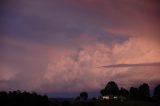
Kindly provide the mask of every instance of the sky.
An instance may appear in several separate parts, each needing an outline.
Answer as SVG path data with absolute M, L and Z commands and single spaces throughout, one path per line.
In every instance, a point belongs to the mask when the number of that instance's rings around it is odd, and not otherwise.
M 130 88 L 128 87 L 135 86 L 137 87 L 141 84 L 145 82 L 149 84 L 152 90 L 160 81 L 160 28 L 159 24 L 160 15 L 159 0 L 1 0 L 0 3 L 0 90 L 4 90 L 8 91 L 13 90 L 20 90 L 35 91 L 40 93 L 44 93 L 50 96 L 64 96 L 68 97 L 77 95 L 81 91 L 93 92 L 91 94 L 99 92 L 106 85 L 108 81 L 114 81 L 121 87 Z

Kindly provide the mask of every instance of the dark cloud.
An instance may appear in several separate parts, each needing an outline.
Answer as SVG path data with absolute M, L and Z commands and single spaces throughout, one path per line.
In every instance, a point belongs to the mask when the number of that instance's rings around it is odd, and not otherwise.
M 141 67 L 146 66 L 144 67 L 149 66 L 158 67 L 156 66 L 160 67 L 160 63 L 142 63 L 140 64 L 116 64 L 105 66 L 101 66 L 97 68 L 115 68 L 128 67 Z

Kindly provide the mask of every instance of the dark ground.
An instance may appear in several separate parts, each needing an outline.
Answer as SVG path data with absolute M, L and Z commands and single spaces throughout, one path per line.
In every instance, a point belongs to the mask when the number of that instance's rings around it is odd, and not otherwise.
M 50 106 L 160 106 L 160 103 L 149 102 L 143 101 L 126 101 L 122 102 L 118 101 L 88 101 L 84 102 L 80 101 L 82 102 L 78 101 L 80 102 L 76 101 L 71 101 L 73 102 L 69 101 L 65 101 L 61 102 L 54 103 Z

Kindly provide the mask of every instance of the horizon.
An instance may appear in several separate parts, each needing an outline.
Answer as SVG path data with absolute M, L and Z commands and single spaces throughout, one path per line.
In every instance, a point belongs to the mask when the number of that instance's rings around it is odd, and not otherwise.
M 88 91 L 93 95 L 106 85 L 107 81 L 114 81 L 121 87 L 128 88 L 132 86 L 138 86 L 144 82 L 149 84 L 152 90 L 156 85 L 160 83 L 160 46 L 159 1 L 157 0 L 1 0 L 0 3 L 0 91 L 6 90 L 4 91 L 16 90 L 35 91 L 41 93 L 47 93 L 47 95 L 63 96 L 71 96 L 84 91 Z
M 90 99 L 94 97 L 100 97 L 101 95 L 100 90 L 102 90 L 102 88 L 96 91 L 88 91 L 90 90 L 86 91 L 74 92 L 55 92 L 57 93 L 42 92 L 30 91 L 20 90 L 20 91 L 21 92 L 25 92 L 36 93 L 42 95 L 47 95 L 49 99 L 50 98 L 51 99 L 55 98 L 59 99 L 58 98 L 62 99 L 60 98 L 67 98 L 65 99 L 69 98 L 72 98 L 73 99 L 77 97 L 81 92 L 87 92 L 88 94 L 88 98 L 90 98 Z M 152 87 L 151 88 L 149 84 L 150 96 L 152 97 L 156 86 L 158 86 L 160 83 L 159 84 L 154 86 Z M 138 89 L 142 84 L 148 84 L 144 82 L 144 83 L 139 84 L 141 85 L 130 86 L 129 88 L 125 88 L 128 92 L 130 92 L 130 88 L 133 87 Z M 124 87 L 118 85 L 119 91 L 122 87 L 123 89 Z M 17 88 L 17 90 L 11 90 L 11 92 L 13 91 L 19 91 Z M 6 92 L 10 92 L 10 91 L 4 91 Z M 106 84 L 107 86 L 107 83 Z

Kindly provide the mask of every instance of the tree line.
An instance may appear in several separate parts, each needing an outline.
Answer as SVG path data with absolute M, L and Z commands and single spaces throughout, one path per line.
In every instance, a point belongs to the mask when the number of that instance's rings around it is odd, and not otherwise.
M 151 95 L 150 88 L 148 84 L 144 83 L 139 86 L 138 88 L 134 87 L 130 87 L 130 89 L 128 90 L 124 88 L 119 88 L 117 84 L 113 81 L 109 81 L 111 82 L 108 82 L 106 86 L 102 89 L 100 91 L 101 96 L 111 96 L 109 95 L 115 96 L 119 96 L 124 97 L 130 100 L 148 101 L 160 102 L 160 84 L 155 87 L 154 90 L 152 97 Z M 84 92 L 80 93 L 80 94 L 79 98 L 76 99 L 78 99 L 83 98 L 81 99 L 86 100 L 88 98 L 88 94 L 87 92 Z
M 19 91 L 8 91 L 10 92 L 2 91 L 0 93 L 0 105 L 5 106 L 49 106 L 50 102 L 47 96 L 45 95 L 43 95 L 43 96 L 33 92 L 33 93 L 28 92 L 24 91 L 26 92 L 22 92 L 18 90 Z
M 160 84 L 155 87 L 154 90 L 153 95 L 151 95 L 150 88 L 148 84 L 144 83 L 140 85 L 140 86 L 136 88 L 137 87 L 130 87 L 130 89 L 128 90 L 124 88 L 119 88 L 118 85 L 113 81 L 109 81 L 106 86 L 102 89 L 100 91 L 101 96 L 105 96 L 112 95 L 120 97 L 124 97 L 128 99 L 129 100 L 143 101 L 147 101 L 160 102 Z M 52 104 L 46 95 L 40 95 L 36 93 L 32 92 L 32 93 L 24 91 L 25 92 L 22 92 L 18 90 L 19 91 L 8 91 L 10 92 L 2 91 L 0 93 L 0 105 L 5 106 L 50 106 L 50 104 Z M 75 99 L 78 100 L 82 100 L 86 101 L 88 98 L 88 93 L 86 92 L 81 92 L 79 96 Z M 64 102 L 64 104 L 67 104 L 69 102 Z M 93 98 L 93 100 L 98 100 L 95 98 Z

